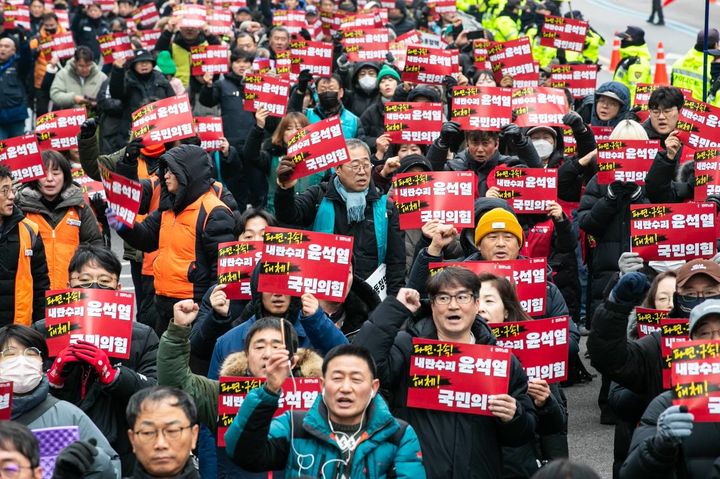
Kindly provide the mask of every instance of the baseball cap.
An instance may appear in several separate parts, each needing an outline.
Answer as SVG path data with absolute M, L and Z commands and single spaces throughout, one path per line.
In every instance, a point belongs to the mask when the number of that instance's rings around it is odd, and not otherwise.
M 612 99 L 620 103 L 621 105 L 625 103 L 617 94 L 611 91 L 605 91 L 603 92 L 599 92 L 595 94 L 598 96 L 604 96 Z
M 704 259 L 696 259 L 688 262 L 677 270 L 677 288 L 682 287 L 689 280 L 696 275 L 703 274 L 708 276 L 720 284 L 720 265 L 719 265 L 713 261 Z

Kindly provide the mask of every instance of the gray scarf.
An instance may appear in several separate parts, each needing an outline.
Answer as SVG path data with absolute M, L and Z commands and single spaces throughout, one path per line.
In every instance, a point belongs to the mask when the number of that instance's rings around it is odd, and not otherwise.
M 368 188 L 367 188 L 361 192 L 348 192 L 342 184 L 337 176 L 335 176 L 333 182 L 335 188 L 342 198 L 346 205 L 347 219 L 349 223 L 356 223 L 361 222 L 365 219 L 364 214 L 366 206 L 366 197 L 368 193 Z

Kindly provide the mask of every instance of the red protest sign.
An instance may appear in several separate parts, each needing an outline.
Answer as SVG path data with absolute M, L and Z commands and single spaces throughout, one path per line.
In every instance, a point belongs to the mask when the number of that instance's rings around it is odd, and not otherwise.
M 699 258 L 710 258 L 715 255 L 716 226 L 715 221 L 715 206 L 711 203 L 678 203 L 676 204 L 655 204 L 631 205 L 631 251 L 639 253 L 645 261 L 656 260 L 689 260 Z
M 132 138 L 143 138 L 146 143 L 152 144 L 165 143 L 195 136 L 194 123 L 188 96 L 185 94 L 164 99 L 145 105 L 132 113 Z
M 576 19 L 546 15 L 540 35 L 540 45 L 548 47 L 563 49 L 582 53 L 584 46 L 589 24 L 585 21 Z
M 400 144 L 404 143 L 431 144 L 439 136 L 443 120 L 443 108 L 441 103 L 413 102 L 386 102 L 385 107 L 384 125 L 386 133 L 389 134 L 392 143 Z
M 667 318 L 669 314 L 669 311 L 639 307 L 635 307 L 638 337 L 641 338 L 661 330 L 660 324 L 662 319 Z
M 289 31 L 289 33 L 298 33 L 307 26 L 306 17 L 306 13 L 301 10 L 280 10 L 278 9 L 273 11 L 273 26 L 279 26 L 283 27 Z
M 471 86 L 463 87 L 457 86 L 453 87 L 452 96 L 451 118 L 460 124 L 463 130 L 500 131 L 502 127 L 512 122 L 511 89 L 498 87 L 475 87 Z
M 173 10 L 173 15 L 176 19 L 177 28 L 196 28 L 200 29 L 204 28 L 207 22 L 207 8 L 201 5 L 185 4 L 180 5 L 176 5 Z
M 488 406 L 488 396 L 507 393 L 511 364 L 511 354 L 508 349 L 487 345 L 451 343 L 415 337 L 413 341 L 413 347 L 410 359 L 409 381 L 407 401 L 408 407 L 491 416 Z
M 35 131 L 40 148 L 42 151 L 50 149 L 61 151 L 77 148 L 78 143 L 77 138 L 80 131 L 80 126 L 85 122 L 87 115 L 85 108 L 77 108 L 53 111 L 41 116 L 37 119 Z
M 684 105 L 680 112 L 676 129 L 679 130 L 678 137 L 684 145 L 694 149 L 709 148 L 720 147 L 720 108 L 711 105 L 698 100 L 686 98 Z
M 231 11 L 227 9 L 209 9 L 208 24 L 208 31 L 212 34 L 219 36 L 227 36 L 232 34 L 233 30 L 233 15 Z
M 501 261 L 474 261 L 429 263 L 430 274 L 433 275 L 448 266 L 453 266 L 465 268 L 477 274 L 486 272 L 507 278 L 515 284 L 518 297 L 525 311 L 532 316 L 542 316 L 546 310 L 547 258 L 524 259 Z
M 660 149 L 660 144 L 658 140 L 605 140 L 597 142 L 597 161 L 598 167 L 597 184 L 609 184 L 615 181 L 634 182 L 640 185 L 644 185 L 646 175 L 653 163 L 655 157 Z
M 292 75 L 292 61 L 291 52 L 288 50 L 281 50 L 276 53 L 276 57 L 274 65 L 275 72 L 280 79 L 295 81 L 297 75 Z
M 12 170 L 12 181 L 26 183 L 46 176 L 43 162 L 35 135 L 29 134 L 23 136 L 11 138 L 0 141 L 0 162 L 5 164 Z
M 549 207 L 549 202 L 557 200 L 557 169 L 533 168 L 508 168 L 500 166 L 492 171 L 487 179 L 487 187 L 497 187 L 499 191 L 499 197 L 506 200 L 516 213 L 546 213 Z
M 577 151 L 577 142 L 575 138 L 571 128 L 567 126 L 565 126 L 562 131 L 563 137 L 564 156 L 572 156 L 576 155 Z
M 271 227 L 265 230 L 264 239 L 264 250 L 262 256 L 258 290 L 262 292 L 269 292 L 299 296 L 306 293 L 311 293 L 318 299 L 333 301 L 343 301 L 348 291 L 348 277 L 350 269 L 350 260 L 354 241 L 352 237 L 340 235 Z
M 9 381 L 7 382 L 0 382 L 0 420 L 11 420 L 12 402 L 13 383 Z
M 221 140 L 224 136 L 223 130 L 222 119 L 219 117 L 202 116 L 204 117 L 194 117 L 197 136 L 201 139 L 201 147 L 205 150 L 209 152 L 217 151 L 221 150 Z
M 104 187 L 101 181 L 94 180 L 87 175 L 82 168 L 76 167 L 71 170 L 73 181 L 78 184 L 79 184 L 82 189 L 84 198 L 87 203 L 89 203 L 92 197 L 98 192 L 104 200 L 106 197 Z
M 251 273 L 262 256 L 263 246 L 263 241 L 238 241 L 234 242 L 222 243 L 218 245 L 218 266 L 217 270 L 218 278 L 218 283 L 227 285 L 224 291 L 229 299 L 251 300 L 250 279 Z
M 297 179 L 335 167 L 350 160 L 340 121 L 336 115 L 303 128 L 288 142 L 287 157 L 296 165 L 292 177 Z
M 142 44 L 143 48 L 150 49 L 150 50 L 154 49 L 156 44 L 162 33 L 162 30 L 142 30 L 138 32 L 141 44 Z
M 453 13 L 457 12 L 457 5 L 455 0 L 434 0 L 427 5 L 431 8 L 433 15 L 437 15 L 444 14 Z
M 50 357 L 55 357 L 63 349 L 79 340 L 91 342 L 104 351 L 112 358 L 129 359 L 132 333 L 133 311 L 135 300 L 133 293 L 101 289 L 70 289 L 61 291 L 50 291 L 46 292 L 45 327 L 46 341 Z
M 217 429 L 218 437 L 218 447 L 225 447 L 225 433 L 235 419 L 238 411 L 249 392 L 262 386 L 265 382 L 266 378 L 244 377 L 219 377 L 218 418 Z M 273 416 L 277 417 L 290 410 L 299 411 L 306 411 L 311 408 L 320 393 L 322 386 L 319 378 L 297 377 L 299 378 L 288 378 L 283 384 L 278 402 L 278 408 Z
M 689 318 L 663 318 L 660 320 L 661 336 L 661 354 L 663 359 L 662 364 L 663 388 L 670 388 L 671 383 L 672 349 L 675 344 L 681 342 L 685 342 L 689 340 Z
M 414 83 L 421 83 L 442 85 L 444 78 L 458 72 L 459 67 L 458 52 L 455 50 L 447 50 L 440 48 L 433 48 L 424 46 L 412 45 L 407 47 L 405 64 L 401 76 L 402 80 Z
M 610 136 L 613 130 L 613 127 L 597 126 L 590 126 L 590 127 L 597 141 L 603 141 L 610 140 Z
M 244 107 L 245 111 L 255 112 L 260 108 L 265 108 L 270 112 L 270 116 L 281 117 L 285 116 L 290 88 L 290 81 L 267 74 L 249 73 L 245 75 L 244 100 Z
M 309 70 L 313 75 L 323 77 L 330 76 L 332 72 L 333 44 L 326 42 L 299 40 L 293 40 L 290 45 L 292 57 L 292 70 L 295 74 L 299 74 L 301 70 Z
M 474 227 L 474 202 L 477 184 L 477 178 L 474 172 L 464 171 L 454 172 L 409 173 L 398 174 L 393 179 L 393 194 L 399 214 L 400 229 L 404 230 L 419 229 L 430 220 L 436 219 L 445 224 L 451 224 L 460 228 L 469 228 Z
M 519 322 L 509 322 L 490 324 L 498 346 L 510 349 L 522 364 L 528 377 L 545 380 L 549 383 L 561 382 L 567 379 L 569 348 L 569 320 L 567 316 Z
M 598 69 L 596 65 L 550 65 L 551 71 L 549 86 L 555 88 L 568 88 L 576 99 L 585 97 L 594 93 L 596 88 L 597 76 Z
M 387 28 L 359 28 L 355 29 L 343 29 L 342 34 L 342 43 L 348 56 L 348 60 L 353 62 L 366 61 L 384 61 L 389 49 L 390 34 Z
M 66 32 L 53 35 L 52 36 L 40 39 L 39 49 L 47 56 L 54 55 L 60 60 L 65 60 L 73 57 L 75 49 L 75 43 L 71 32 Z
M 499 83 L 504 76 L 509 76 L 513 77 L 513 85 L 516 87 L 530 87 L 538 85 L 538 67 L 532 56 L 532 50 L 530 42 L 527 37 L 522 37 L 515 40 L 504 42 L 490 42 L 487 52 L 488 58 L 491 63 L 496 83 Z
M 110 64 L 118 60 L 132 58 L 134 55 L 129 35 L 125 32 L 118 32 L 99 36 L 97 37 L 103 58 L 105 64 Z
M 712 149 L 703 149 L 693 152 L 695 182 L 694 180 L 694 200 L 700 202 L 705 201 L 710 195 L 720 195 L 720 150 L 714 148 Z
M 563 127 L 562 118 L 568 111 L 567 99 L 563 90 L 546 87 L 527 87 L 523 88 L 513 88 L 512 93 L 512 103 L 513 113 L 516 117 L 515 124 L 521 127 L 544 126 L 552 126 Z
M 29 7 L 22 4 L 17 4 L 5 3 L 3 7 L 4 30 L 13 30 L 22 27 L 28 31 L 31 27 Z
M 688 411 L 694 415 L 693 422 L 720 422 L 720 342 L 714 341 L 689 341 L 684 343 L 674 345 L 671 354 L 671 378 L 673 405 L 682 405 L 687 407 Z
M 228 64 L 228 48 L 222 45 L 212 45 L 202 44 L 191 47 L 191 75 L 196 76 L 201 76 L 207 73 L 218 74 L 228 73 Z
M 213 9 L 227 9 L 234 13 L 241 8 L 246 8 L 247 4 L 246 0 L 213 0 Z
M 491 41 L 484 39 L 473 40 L 473 60 L 475 65 L 478 70 L 492 70 L 492 64 L 489 59 L 489 55 L 488 51 L 491 45 Z
M 106 197 L 109 207 L 113 209 L 118 219 L 128 227 L 132 228 L 139 210 L 142 196 L 142 187 L 140 183 L 136 182 L 109 170 L 102 165 L 99 165 L 102 182 L 106 193 Z
M 133 20 L 139 29 L 153 29 L 160 18 L 157 8 L 153 2 L 142 5 L 133 11 Z
M 387 11 L 379 9 L 377 11 L 373 11 L 357 13 L 350 13 L 342 17 L 340 26 L 341 30 L 356 29 L 379 28 L 386 24 L 387 20 L 382 17 L 387 15 Z

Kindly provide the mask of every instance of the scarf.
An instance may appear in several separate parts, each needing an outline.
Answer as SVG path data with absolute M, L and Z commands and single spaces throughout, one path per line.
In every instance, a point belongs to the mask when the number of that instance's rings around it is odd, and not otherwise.
M 347 217 L 348 223 L 356 223 L 361 222 L 365 219 L 366 197 L 368 192 L 367 188 L 360 192 L 348 192 L 342 184 L 337 176 L 335 176 L 333 183 L 336 190 L 339 194 L 346 205 Z
M 49 383 L 47 377 L 44 375 L 40 383 L 34 390 L 27 394 L 21 395 L 13 395 L 12 400 L 12 410 L 11 415 L 12 419 L 16 419 L 34 408 L 44 401 L 49 393 Z

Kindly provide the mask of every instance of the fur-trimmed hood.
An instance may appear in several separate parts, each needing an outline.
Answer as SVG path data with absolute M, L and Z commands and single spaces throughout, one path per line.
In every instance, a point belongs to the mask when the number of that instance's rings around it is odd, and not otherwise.
M 322 377 L 322 366 L 323 360 L 321 356 L 309 349 L 303 348 L 299 348 L 297 352 L 298 361 L 294 369 L 295 374 L 300 377 Z M 249 376 L 247 357 L 245 351 L 230 354 L 223 362 L 219 374 L 220 377 L 227 376 Z

